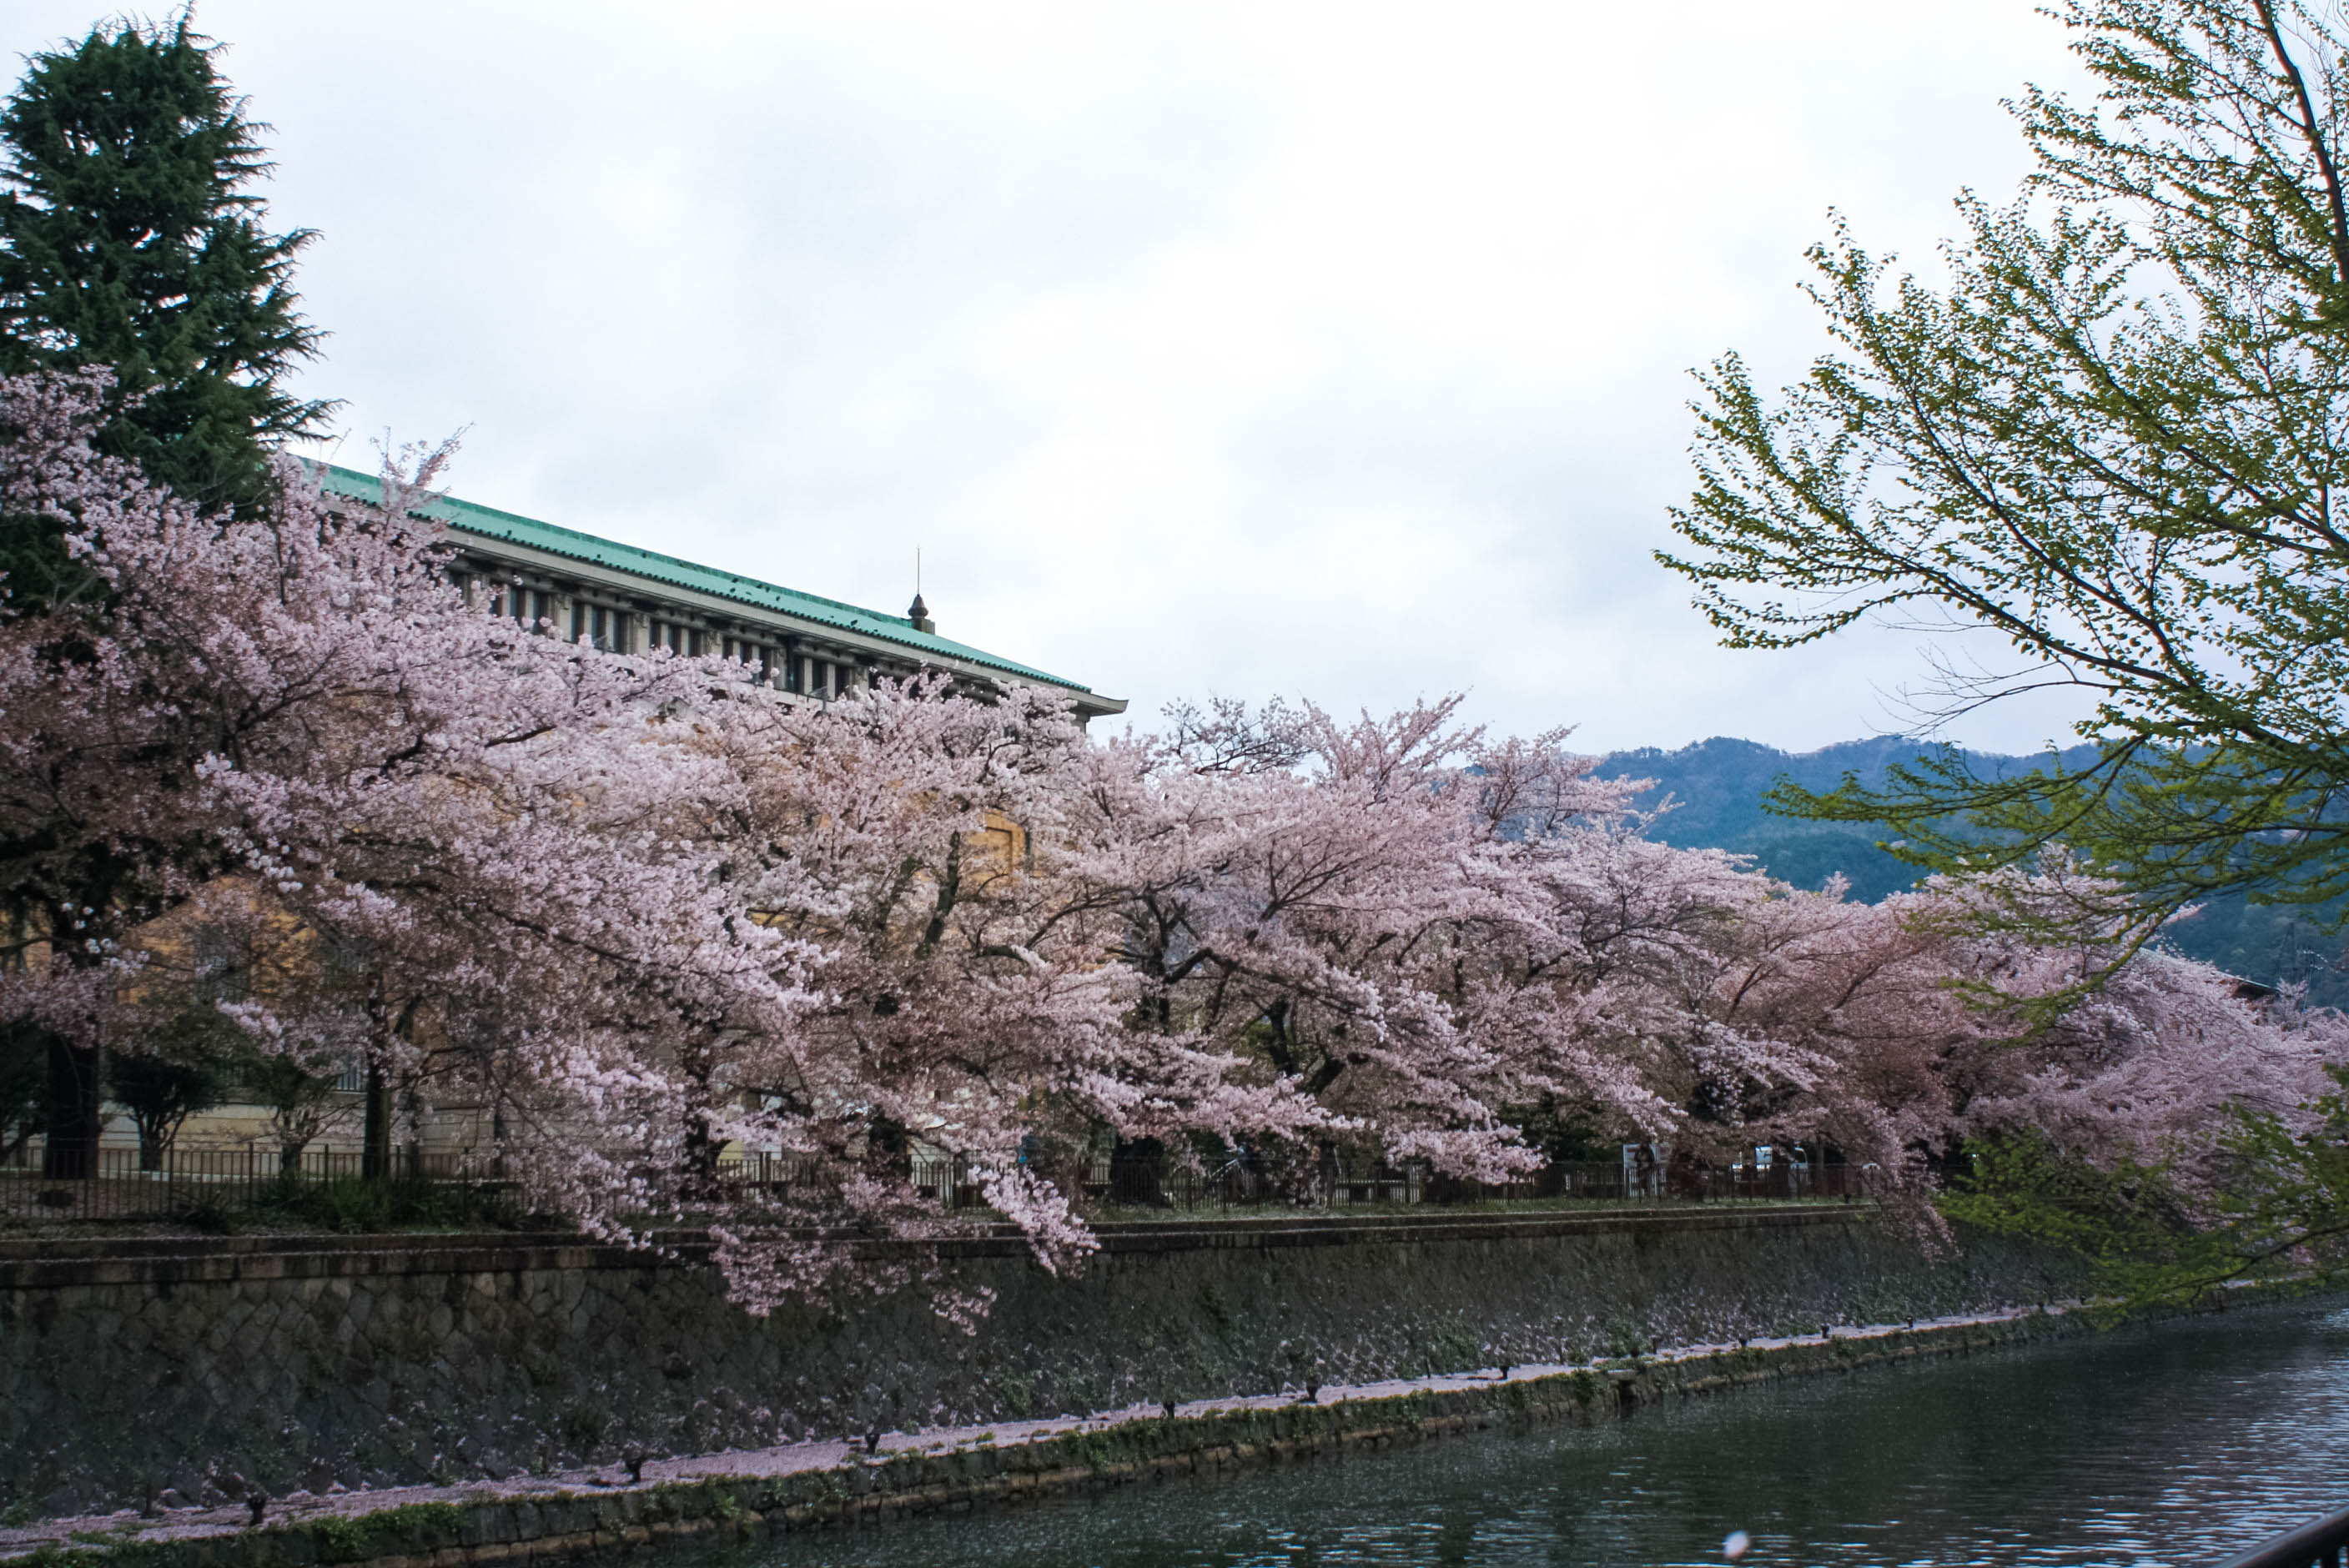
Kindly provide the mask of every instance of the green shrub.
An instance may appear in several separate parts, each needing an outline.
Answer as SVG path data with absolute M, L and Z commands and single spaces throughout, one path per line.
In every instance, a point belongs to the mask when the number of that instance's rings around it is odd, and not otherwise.
M 409 1228 L 472 1228 L 513 1229 L 530 1223 L 530 1217 L 519 1214 L 506 1191 L 467 1184 L 353 1176 L 317 1181 L 288 1176 L 268 1184 L 253 1199 L 252 1212 L 273 1219 L 348 1234 L 370 1233 Z
M 355 1562 L 379 1555 L 388 1547 L 424 1544 L 418 1538 L 454 1537 L 462 1528 L 467 1512 L 460 1504 L 417 1502 L 356 1517 L 329 1517 L 316 1521 L 309 1527 L 322 1563 Z

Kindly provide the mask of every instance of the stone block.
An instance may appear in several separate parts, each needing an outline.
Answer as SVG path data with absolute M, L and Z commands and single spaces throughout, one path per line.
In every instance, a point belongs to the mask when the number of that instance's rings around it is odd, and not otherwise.
M 2049 1261 L 1989 1237 L 1936 1259 L 1861 1215 L 1822 1212 L 1791 1226 L 1751 1226 L 1730 1212 L 1682 1223 L 1431 1232 L 1316 1245 L 1257 1245 L 1244 1226 L 1200 1237 L 1248 1244 L 1111 1244 L 1077 1280 L 1053 1280 L 1018 1256 L 964 1259 L 964 1278 L 999 1292 L 993 1316 L 968 1339 L 912 1299 L 884 1300 L 834 1321 L 792 1308 L 759 1321 L 728 1305 L 714 1272 L 578 1251 L 574 1268 L 466 1267 L 454 1274 L 359 1252 L 342 1274 L 139 1283 L 136 1265 L 116 1264 L 129 1283 L 0 1290 L 0 1402 L 16 1418 L 0 1424 L 0 1501 L 87 1494 L 89 1504 L 136 1500 L 145 1477 L 225 1451 L 256 1477 L 360 1477 L 374 1484 L 473 1477 L 570 1452 L 610 1458 L 616 1445 L 756 1446 L 783 1432 L 824 1434 L 1069 1409 L 1277 1388 L 1306 1375 L 1349 1380 L 1594 1353 L 1613 1336 L 1723 1338 L 1858 1314 L 1889 1321 L 2041 1295 Z

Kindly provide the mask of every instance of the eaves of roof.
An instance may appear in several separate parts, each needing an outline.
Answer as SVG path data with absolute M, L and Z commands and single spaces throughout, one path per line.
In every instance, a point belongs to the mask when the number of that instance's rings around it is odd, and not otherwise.
M 423 511 L 457 533 L 508 542 L 893 643 L 922 654 L 989 668 L 1024 679 L 1092 696 L 1092 687 L 916 628 L 905 616 L 892 616 L 450 497 L 445 497 Z M 379 505 L 382 490 L 378 477 L 329 464 L 316 464 L 327 492 Z

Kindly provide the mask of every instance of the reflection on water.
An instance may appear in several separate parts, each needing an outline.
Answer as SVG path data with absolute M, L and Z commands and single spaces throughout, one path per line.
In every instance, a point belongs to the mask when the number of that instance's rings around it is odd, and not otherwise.
M 2349 1311 L 2301 1307 L 2267 1310 L 1662 1407 L 1606 1428 L 1489 1436 L 1218 1482 L 1148 1485 L 999 1514 L 812 1535 L 761 1550 L 755 1568 L 976 1568 L 979 1565 L 1206 1565 L 1721 1563 L 1723 1537 L 1740 1528 L 1754 1538 L 1744 1564 L 2206 1564 L 2349 1501 Z

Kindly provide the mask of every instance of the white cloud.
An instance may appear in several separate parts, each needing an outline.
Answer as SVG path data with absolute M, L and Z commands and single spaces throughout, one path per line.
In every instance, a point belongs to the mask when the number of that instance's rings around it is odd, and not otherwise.
M 336 334 L 309 388 L 349 399 L 345 460 L 366 461 L 365 435 L 471 429 L 456 487 L 468 497 L 890 610 L 903 606 L 918 543 L 943 630 L 1133 699 L 1141 716 L 1178 694 L 1293 692 L 1350 707 L 1470 687 L 1478 716 L 1519 729 L 1578 719 L 1589 745 L 1677 744 L 1715 732 L 1809 747 L 1885 726 L 1877 693 L 1917 671 L 1909 635 L 1878 633 L 1803 655 L 1725 654 L 1650 555 L 1687 482 L 1687 368 L 1736 345 L 1770 376 L 1792 374 L 1817 346 L 1799 253 L 1840 205 L 1872 242 L 1927 260 L 1960 185 L 2006 190 L 2022 156 L 1997 99 L 2029 79 L 2072 80 L 2061 32 L 2023 0 L 1610 5 L 847 6 L 206 3 L 201 25 L 233 46 L 227 70 L 275 129 L 274 217 L 324 232 L 302 274 L 311 316 Z M 87 5 L 22 0 L 0 26 L 0 46 L 20 52 L 82 31 Z M 2027 746 L 2052 722 L 2045 713 L 1975 723 L 1971 738 Z

